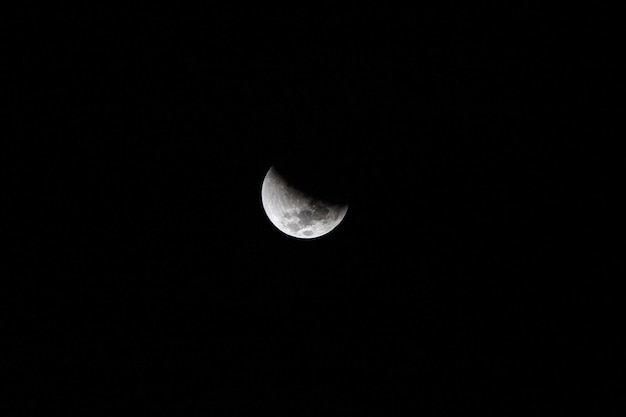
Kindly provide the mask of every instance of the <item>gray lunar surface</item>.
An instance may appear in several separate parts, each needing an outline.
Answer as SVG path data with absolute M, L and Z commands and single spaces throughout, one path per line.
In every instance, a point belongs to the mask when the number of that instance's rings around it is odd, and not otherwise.
M 324 201 L 310 197 L 303 192 L 294 188 L 279 174 L 275 168 L 271 167 L 266 175 L 262 185 L 261 197 L 263 206 L 266 214 L 272 223 L 282 232 L 293 237 L 305 239 L 315 238 L 329 233 L 342 221 L 346 214 L 348 206 Z

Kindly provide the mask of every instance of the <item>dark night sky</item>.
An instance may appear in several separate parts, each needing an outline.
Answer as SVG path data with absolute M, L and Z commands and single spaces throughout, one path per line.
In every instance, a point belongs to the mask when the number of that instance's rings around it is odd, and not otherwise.
M 612 77 L 617 73 L 608 44 L 612 23 L 593 25 L 596 16 L 579 17 L 518 9 L 509 13 L 425 10 L 410 14 L 366 10 L 361 20 L 344 9 L 319 17 L 293 10 L 213 14 L 203 11 L 105 17 L 97 13 L 25 13 L 17 19 L 11 121 L 16 140 L 9 177 L 15 191 L 9 204 L 10 276 L 20 277 L 10 307 L 13 349 L 8 368 L 16 372 L 14 410 L 41 409 L 140 413 L 163 408 L 188 414 L 228 414 L 351 415 L 364 408 L 378 415 L 516 415 L 559 414 L 573 407 L 606 404 L 617 331 L 607 331 L 617 300 L 613 282 L 623 275 L 623 234 L 617 236 L 617 188 L 624 160 L 601 139 L 618 138 L 611 122 L 618 109 L 611 105 Z M 350 196 L 348 216 L 332 234 L 315 241 L 298 241 L 282 235 L 266 219 L 260 203 L 260 185 L 269 166 L 286 161 L 331 173 Z

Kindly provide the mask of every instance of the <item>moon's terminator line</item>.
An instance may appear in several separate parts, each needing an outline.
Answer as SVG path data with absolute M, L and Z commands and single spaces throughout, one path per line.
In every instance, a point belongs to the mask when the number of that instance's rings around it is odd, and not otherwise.
M 261 194 L 263 206 L 266 214 L 272 223 L 282 232 L 293 237 L 307 239 L 318 237 L 326 234 L 333 230 L 343 219 L 348 209 L 347 205 L 338 204 L 314 198 L 291 186 L 279 172 L 272 166 L 264 178 Z

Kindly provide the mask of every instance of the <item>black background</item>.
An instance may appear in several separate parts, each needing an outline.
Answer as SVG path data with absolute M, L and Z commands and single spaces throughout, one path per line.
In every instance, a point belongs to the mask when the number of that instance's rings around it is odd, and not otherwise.
M 9 305 L 8 369 L 15 372 L 10 416 L 31 410 L 140 413 L 165 409 L 190 415 L 308 414 L 443 415 L 556 415 L 586 405 L 592 410 L 607 405 L 618 331 L 609 325 L 617 302 L 616 281 L 623 276 L 623 237 L 617 223 L 623 157 L 609 143 L 619 137 L 614 127 L 613 76 L 618 73 L 611 44 L 614 22 L 606 16 L 518 9 L 382 11 L 264 9 L 243 11 L 187 10 L 105 14 L 98 10 L 29 11 L 18 15 L 8 50 L 13 51 L 9 122 L 13 134 L 9 152 L 8 278 L 18 285 Z M 301 161 L 317 174 L 329 171 L 351 198 L 345 222 L 322 240 L 300 241 L 281 234 L 267 221 L 260 202 L 261 181 L 272 164 Z

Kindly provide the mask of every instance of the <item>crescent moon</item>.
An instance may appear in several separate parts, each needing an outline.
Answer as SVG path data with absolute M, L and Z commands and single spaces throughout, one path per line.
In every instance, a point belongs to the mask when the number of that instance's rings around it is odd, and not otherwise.
M 314 198 L 290 185 L 282 175 L 272 166 L 268 171 L 263 181 L 261 193 L 263 208 L 271 223 L 280 231 L 290 236 L 301 239 L 312 239 L 328 234 L 340 224 L 346 215 L 348 208 L 348 204 L 339 204 Z

